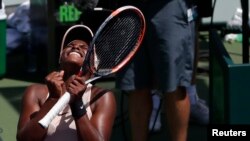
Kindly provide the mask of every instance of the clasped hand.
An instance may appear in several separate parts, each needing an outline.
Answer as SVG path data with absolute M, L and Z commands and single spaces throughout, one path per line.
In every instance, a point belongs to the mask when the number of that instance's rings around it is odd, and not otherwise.
M 85 77 L 81 77 L 76 75 L 73 75 L 70 77 L 65 82 L 63 78 L 64 76 L 64 71 L 55 72 L 57 71 L 55 71 L 46 76 L 45 80 L 45 84 L 46 82 L 50 94 L 50 98 L 58 98 L 62 96 L 66 91 L 70 93 L 71 94 L 71 98 L 70 102 L 72 102 L 76 99 L 81 98 L 86 89 L 87 85 L 85 83 Z

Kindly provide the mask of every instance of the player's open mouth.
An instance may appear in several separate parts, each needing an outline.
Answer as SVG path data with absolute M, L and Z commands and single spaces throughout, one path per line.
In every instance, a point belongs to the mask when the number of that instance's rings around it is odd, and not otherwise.
M 78 57 L 82 57 L 82 55 L 78 52 L 72 51 L 74 52 L 70 52 L 69 55 L 69 56 L 73 55 Z

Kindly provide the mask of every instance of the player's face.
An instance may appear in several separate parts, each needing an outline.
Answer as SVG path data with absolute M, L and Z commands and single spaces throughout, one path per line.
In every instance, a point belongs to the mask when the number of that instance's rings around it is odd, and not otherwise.
M 69 62 L 74 63 L 75 63 L 79 65 L 80 66 L 82 65 L 83 61 L 85 58 L 88 47 L 88 45 L 85 41 L 79 40 L 73 40 L 73 41 L 69 43 L 66 47 L 64 47 L 61 58 L 61 61 L 71 63 Z

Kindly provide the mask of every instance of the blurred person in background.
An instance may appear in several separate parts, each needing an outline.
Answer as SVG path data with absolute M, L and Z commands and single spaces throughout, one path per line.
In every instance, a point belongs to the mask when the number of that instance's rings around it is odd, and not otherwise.
M 167 125 L 170 137 L 173 141 L 183 141 L 187 140 L 188 127 L 190 114 L 194 112 L 190 113 L 190 109 L 199 112 L 198 110 L 193 108 L 193 105 L 203 104 L 197 97 L 196 88 L 193 81 L 195 73 L 195 57 L 197 32 L 195 28 L 196 18 L 195 12 L 196 4 L 189 0 L 156 0 L 140 1 L 134 2 L 128 0 L 122 3 L 124 5 L 131 4 L 140 8 L 145 15 L 147 22 L 146 38 L 142 46 L 133 61 L 121 71 L 117 74 L 116 87 L 128 94 L 129 116 L 131 123 L 132 141 L 144 141 L 148 140 L 148 129 L 153 128 L 150 124 L 150 118 L 152 110 L 152 90 L 157 90 L 162 95 L 163 107 L 166 117 Z M 202 124 L 208 124 L 208 110 L 205 104 L 206 116 L 199 113 L 200 117 L 205 119 Z M 196 120 L 196 122 L 201 122 Z

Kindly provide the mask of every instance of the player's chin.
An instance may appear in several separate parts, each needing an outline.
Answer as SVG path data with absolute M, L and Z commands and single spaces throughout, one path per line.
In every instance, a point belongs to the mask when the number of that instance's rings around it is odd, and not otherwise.
M 78 59 L 75 60 L 73 59 L 69 60 L 68 59 L 65 63 L 66 65 L 71 67 L 78 68 L 78 67 L 81 68 L 83 63 L 83 61 Z
M 68 56 L 65 60 L 65 62 L 80 63 L 78 64 L 82 63 L 84 58 L 82 57 L 75 56 L 71 55 L 72 56 Z

